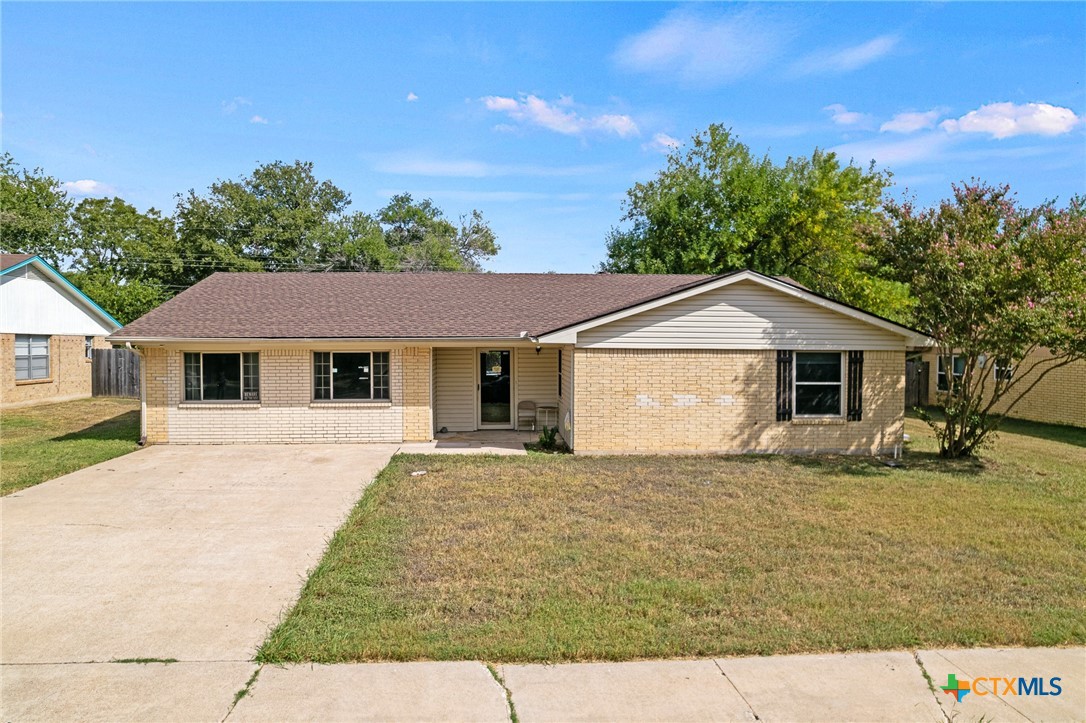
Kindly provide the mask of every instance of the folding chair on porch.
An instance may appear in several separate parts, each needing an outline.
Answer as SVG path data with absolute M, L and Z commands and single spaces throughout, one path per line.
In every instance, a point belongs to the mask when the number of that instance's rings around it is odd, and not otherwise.
M 536 431 L 536 412 L 537 406 L 535 402 L 531 401 L 520 401 L 517 406 L 517 430 L 523 429 L 524 424 L 530 424 L 532 431 Z

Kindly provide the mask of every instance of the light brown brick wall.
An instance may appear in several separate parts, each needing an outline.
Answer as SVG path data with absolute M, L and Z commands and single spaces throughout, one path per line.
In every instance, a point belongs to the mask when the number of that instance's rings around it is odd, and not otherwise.
M 761 452 L 813 453 L 832 452 L 864 454 L 889 453 L 902 442 L 904 414 L 904 352 L 865 351 L 863 420 L 859 422 L 776 421 L 776 351 L 686 350 L 622 350 L 576 349 L 574 367 L 574 450 L 579 453 L 719 452 L 728 453 Z
M 141 384 L 145 401 L 144 412 L 144 428 L 147 444 L 160 444 L 169 442 L 168 416 L 171 400 L 170 394 L 176 392 L 180 385 L 180 378 L 169 380 L 169 356 L 166 350 L 161 348 L 141 348 Z M 177 405 L 178 395 L 173 397 L 173 404 Z
M 419 420 L 425 416 L 425 433 L 428 438 L 429 412 L 428 349 L 390 350 L 390 400 L 386 402 L 313 402 L 312 397 L 312 351 L 308 349 L 272 348 L 260 350 L 260 403 L 201 403 L 183 401 L 183 349 L 143 349 L 147 407 L 146 430 L 148 443 L 222 444 L 256 443 L 400 442 L 407 432 L 418 434 Z M 409 413 L 406 405 L 405 384 L 414 385 L 423 374 L 426 378 L 421 389 L 411 388 Z
M 1086 361 L 1080 360 L 1053 370 L 1045 375 L 1012 409 L 1009 416 L 1016 418 L 1045 423 L 1086 427 Z M 1050 365 L 1045 364 L 1032 371 L 1025 371 L 1038 361 L 1052 358 L 1049 350 L 1040 350 L 1030 355 L 1020 366 L 1020 384 L 1029 385 Z M 941 404 L 941 393 L 937 386 L 937 351 L 925 353 L 923 360 L 929 362 L 929 382 L 928 399 L 937 404 Z M 1011 400 L 1019 395 L 1025 386 L 1016 386 L 1011 392 L 1009 398 L 1002 399 L 995 407 L 995 411 L 1005 414 Z M 985 373 L 994 376 L 994 367 L 990 363 Z M 989 388 L 994 380 L 993 376 L 988 380 Z
M 54 335 L 50 337 L 50 363 L 51 371 L 49 380 L 15 381 L 15 363 L 14 334 L 0 334 L 0 406 L 18 406 L 91 396 L 91 361 L 85 357 L 85 336 Z M 94 347 L 109 349 L 110 345 L 102 336 L 94 338 Z
M 432 437 L 431 392 L 431 348 L 404 348 L 402 356 L 403 422 L 402 437 L 404 441 L 429 441 Z

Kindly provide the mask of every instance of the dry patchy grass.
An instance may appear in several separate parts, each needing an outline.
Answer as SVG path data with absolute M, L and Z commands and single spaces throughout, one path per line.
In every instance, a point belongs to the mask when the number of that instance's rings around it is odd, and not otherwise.
M 6 410 L 0 416 L 0 492 L 5 495 L 135 450 L 139 436 L 139 401 L 126 399 L 94 398 Z
M 891 470 L 870 460 L 850 458 L 716 457 L 569 457 L 398 456 L 369 488 L 304 588 L 300 601 L 264 644 L 259 657 L 266 661 L 477 659 L 496 661 L 550 661 L 856 650 L 927 646 L 1084 644 L 1086 636 L 1086 431 L 1064 430 L 1058 442 L 1020 433 L 1005 433 L 982 463 L 945 463 L 933 457 L 934 445 L 921 423 L 909 419 L 913 450 L 908 470 Z

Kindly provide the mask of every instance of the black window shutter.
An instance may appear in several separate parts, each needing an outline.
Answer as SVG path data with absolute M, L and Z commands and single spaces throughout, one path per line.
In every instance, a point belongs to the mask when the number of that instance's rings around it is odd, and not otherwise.
M 776 417 L 777 421 L 788 421 L 792 419 L 792 400 L 793 374 L 792 370 L 793 360 L 793 352 L 789 350 L 777 350 L 777 374 L 776 397 L 777 408 Z
M 864 351 L 848 351 L 847 394 L 847 421 L 862 421 L 862 409 L 863 365 Z

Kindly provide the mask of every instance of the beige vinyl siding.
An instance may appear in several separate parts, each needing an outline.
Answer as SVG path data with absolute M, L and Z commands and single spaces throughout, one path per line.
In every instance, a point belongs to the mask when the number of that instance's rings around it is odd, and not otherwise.
M 517 403 L 524 401 L 532 401 L 539 405 L 556 405 L 558 398 L 557 348 L 543 348 L 538 355 L 533 348 L 523 348 L 516 351 L 516 368 L 514 376 L 516 387 Z
M 779 349 L 841 350 L 845 349 L 902 350 L 906 347 L 904 337 L 750 281 L 742 281 L 623 318 L 579 333 L 577 341 L 580 347 L 647 349 Z
M 445 427 L 452 431 L 470 431 L 476 429 L 475 390 L 475 350 L 470 348 L 444 349 L 436 347 L 433 351 L 434 379 L 434 425 L 435 431 Z

